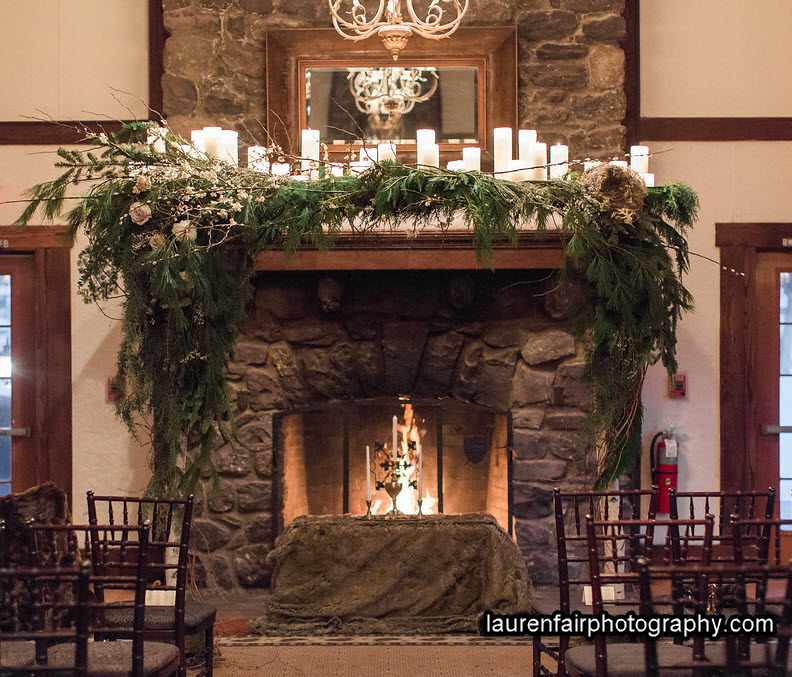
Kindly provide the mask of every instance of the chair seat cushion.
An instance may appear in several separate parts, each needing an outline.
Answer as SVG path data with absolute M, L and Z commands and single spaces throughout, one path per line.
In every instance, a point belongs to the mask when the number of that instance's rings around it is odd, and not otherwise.
M 642 677 L 646 674 L 644 656 L 644 644 L 608 644 L 607 646 L 607 673 L 609 677 Z M 594 645 L 583 645 L 571 648 L 566 653 L 566 664 L 576 672 L 583 675 L 596 675 L 596 668 L 595 649 Z M 693 658 L 692 648 L 687 646 L 668 643 L 658 643 L 657 648 L 659 665 L 664 666 L 682 665 L 689 664 Z M 683 671 L 678 669 L 668 673 L 677 676 L 687 674 Z
M 536 588 L 532 605 L 532 613 L 538 615 L 551 615 L 560 609 L 560 596 L 558 588 Z M 582 590 L 574 587 L 570 592 L 570 612 L 578 611 L 583 614 L 594 614 L 593 606 L 583 604 Z M 616 605 L 606 603 L 603 609 L 612 615 L 622 615 L 630 611 L 638 614 L 638 604 L 622 604 Z
M 88 673 L 90 677 L 127 677 L 132 672 L 132 640 L 127 640 L 88 642 Z M 177 665 L 179 660 L 179 651 L 175 645 L 156 642 L 144 642 L 144 662 L 143 671 L 144 675 L 152 675 L 168 667 Z M 74 644 L 62 644 L 50 648 L 48 652 L 48 662 L 50 666 L 61 667 L 72 667 L 74 663 Z
M 35 643 L 31 641 L 3 641 L 0 645 L 0 668 L 5 667 L 17 667 L 30 665 L 34 663 L 35 659 Z
M 208 623 L 213 623 L 216 615 L 216 609 L 210 605 L 187 599 L 185 607 L 185 627 L 188 632 Z M 175 622 L 175 608 L 171 606 L 146 606 L 144 628 L 148 631 L 173 629 Z M 112 603 L 106 607 L 104 614 L 104 624 L 110 628 L 131 628 L 133 624 L 133 616 L 134 612 L 127 601 L 126 606 L 115 607 Z

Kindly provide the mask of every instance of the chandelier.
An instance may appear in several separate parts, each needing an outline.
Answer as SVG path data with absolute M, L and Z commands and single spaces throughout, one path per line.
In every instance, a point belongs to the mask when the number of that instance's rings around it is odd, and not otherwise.
M 437 90 L 439 79 L 435 67 L 409 68 L 387 67 L 371 69 L 349 69 L 348 79 L 350 91 L 354 97 L 356 106 L 359 111 L 366 114 L 404 115 L 412 111 L 416 103 L 424 102 L 430 99 Z
M 347 18 L 342 17 L 340 10 L 342 5 L 346 6 L 350 0 L 328 0 L 334 26 L 338 33 L 347 39 L 356 41 L 365 39 L 375 34 L 380 36 L 386 49 L 390 51 L 394 61 L 398 59 L 401 50 L 405 48 L 408 40 L 412 34 L 431 39 L 440 39 L 448 37 L 457 30 L 468 8 L 469 0 L 430 0 L 424 20 L 419 18 L 413 6 L 413 0 L 404 0 L 404 9 L 401 0 L 380 0 L 375 14 L 370 18 L 363 3 L 369 0 L 351 0 L 351 7 L 344 14 Z

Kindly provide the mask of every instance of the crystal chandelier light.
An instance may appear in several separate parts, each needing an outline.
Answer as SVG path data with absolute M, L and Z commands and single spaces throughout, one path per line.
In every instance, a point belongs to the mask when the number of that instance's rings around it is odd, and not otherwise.
M 412 0 L 401 0 L 380 0 L 375 14 L 371 18 L 364 3 L 369 0 L 351 0 L 351 7 L 342 12 L 342 5 L 345 9 L 350 4 L 350 0 L 328 0 L 334 26 L 338 33 L 347 39 L 356 41 L 365 39 L 375 34 L 380 36 L 386 48 L 390 51 L 394 61 L 398 59 L 400 51 L 405 48 L 409 37 L 414 34 L 431 39 L 440 39 L 448 37 L 456 31 L 468 9 L 469 0 L 430 0 L 425 19 L 420 19 L 416 13 Z
M 433 96 L 437 89 L 439 79 L 435 67 L 417 68 L 394 68 L 356 69 L 349 69 L 348 77 L 350 90 L 355 100 L 357 109 L 363 113 L 370 114 L 404 115 L 412 111 L 416 103 L 425 102 Z

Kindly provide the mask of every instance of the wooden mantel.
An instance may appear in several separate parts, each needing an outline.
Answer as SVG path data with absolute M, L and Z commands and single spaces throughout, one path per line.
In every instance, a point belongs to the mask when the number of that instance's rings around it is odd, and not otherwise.
M 463 270 L 488 269 L 489 265 L 477 259 L 470 231 L 445 231 L 447 232 L 411 234 L 404 232 L 394 232 L 359 235 L 340 235 L 329 252 L 322 252 L 313 247 L 302 246 L 289 260 L 282 250 L 273 250 L 259 254 L 256 260 L 256 270 L 263 271 L 400 270 Z M 563 262 L 563 250 L 569 236 L 556 231 L 537 232 L 528 231 L 520 234 L 518 247 L 513 247 L 505 239 L 494 244 L 494 268 L 500 270 L 531 269 L 559 269 Z

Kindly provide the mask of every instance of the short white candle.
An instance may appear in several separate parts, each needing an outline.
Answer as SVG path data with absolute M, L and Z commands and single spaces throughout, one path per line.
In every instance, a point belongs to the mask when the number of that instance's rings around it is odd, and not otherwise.
M 205 137 L 203 129 L 198 130 L 191 130 L 191 142 L 195 149 L 203 154 L 205 151 Z
M 648 187 L 655 187 L 655 177 L 654 173 L 647 173 L 642 173 L 642 177 L 647 188 Z
M 435 130 L 431 129 L 418 129 L 416 132 L 416 143 L 418 148 L 423 146 L 427 146 L 435 143 L 436 135 Z
M 290 174 L 291 168 L 290 164 L 286 163 L 274 163 L 271 167 L 271 171 L 274 176 L 287 176 Z
M 465 147 L 463 150 L 463 160 L 466 171 L 481 171 L 481 149 L 478 147 Z
M 165 140 L 158 134 L 149 134 L 147 138 L 147 145 L 151 146 L 154 152 L 162 153 L 166 152 Z
M 554 145 L 550 148 L 550 178 L 561 179 L 566 175 L 568 168 L 569 151 L 568 146 L 559 143 Z
M 396 466 L 398 460 L 397 449 L 397 439 L 398 435 L 397 430 L 397 416 L 394 415 L 392 419 L 392 448 L 393 462 Z M 395 479 L 395 476 L 392 478 Z
M 466 168 L 464 160 L 455 160 L 447 162 L 447 169 L 451 171 L 464 171 Z
M 610 165 L 624 168 L 628 168 L 629 166 L 627 161 L 623 161 L 619 160 L 617 161 L 610 161 L 609 163 Z
M 397 158 L 396 153 L 396 145 L 392 143 L 380 143 L 377 148 L 378 162 L 389 161 L 396 161 Z
M 238 132 L 231 130 L 221 130 L 220 139 L 220 150 L 219 157 L 222 161 L 235 166 L 239 166 L 239 157 Z
M 248 168 L 254 171 L 268 173 L 270 170 L 270 163 L 268 159 L 268 148 L 261 146 L 249 146 L 247 153 L 247 164 Z
M 439 157 L 439 144 L 434 144 L 423 145 L 418 147 L 417 158 L 417 164 L 420 165 L 434 167 L 439 167 L 440 158 Z
M 521 129 L 518 133 L 518 159 L 525 161 L 530 162 L 532 157 L 532 148 L 538 139 L 536 130 L 527 130 Z
M 508 127 L 494 128 L 494 144 L 493 148 L 494 158 L 494 170 L 495 174 L 503 173 L 509 170 L 509 164 L 512 158 L 513 139 L 512 138 L 512 129 Z
M 340 177 L 344 175 L 344 166 L 339 163 L 331 163 L 330 167 L 331 175 L 334 177 Z
M 529 164 L 527 161 L 516 159 L 518 160 L 511 160 L 509 167 L 510 168 L 510 172 L 501 177 L 516 182 L 527 181 L 529 178 Z
M 368 147 L 362 147 L 359 153 L 359 162 L 362 162 L 370 164 L 374 162 L 378 161 L 378 151 L 376 148 Z
M 366 500 L 370 502 L 371 500 L 371 478 L 370 455 L 370 448 L 368 444 L 366 447 Z
M 217 159 L 220 155 L 221 147 L 221 137 L 222 127 L 203 127 L 204 152 L 208 155 Z
M 598 161 L 584 161 L 583 165 L 584 171 L 590 170 L 591 169 L 602 164 L 602 162 Z
M 354 161 L 349 163 L 350 173 L 357 175 L 361 174 L 368 170 L 373 164 L 369 161 Z
M 306 129 L 301 131 L 301 171 L 309 171 L 320 158 L 320 135 L 319 130 L 313 129 Z
M 649 172 L 649 148 L 646 146 L 640 145 L 630 146 L 630 157 L 629 166 L 638 173 L 644 174 Z
M 547 145 L 544 143 L 538 142 L 533 145 L 533 156 L 530 162 L 529 179 L 535 181 L 547 181 L 547 175 Z

